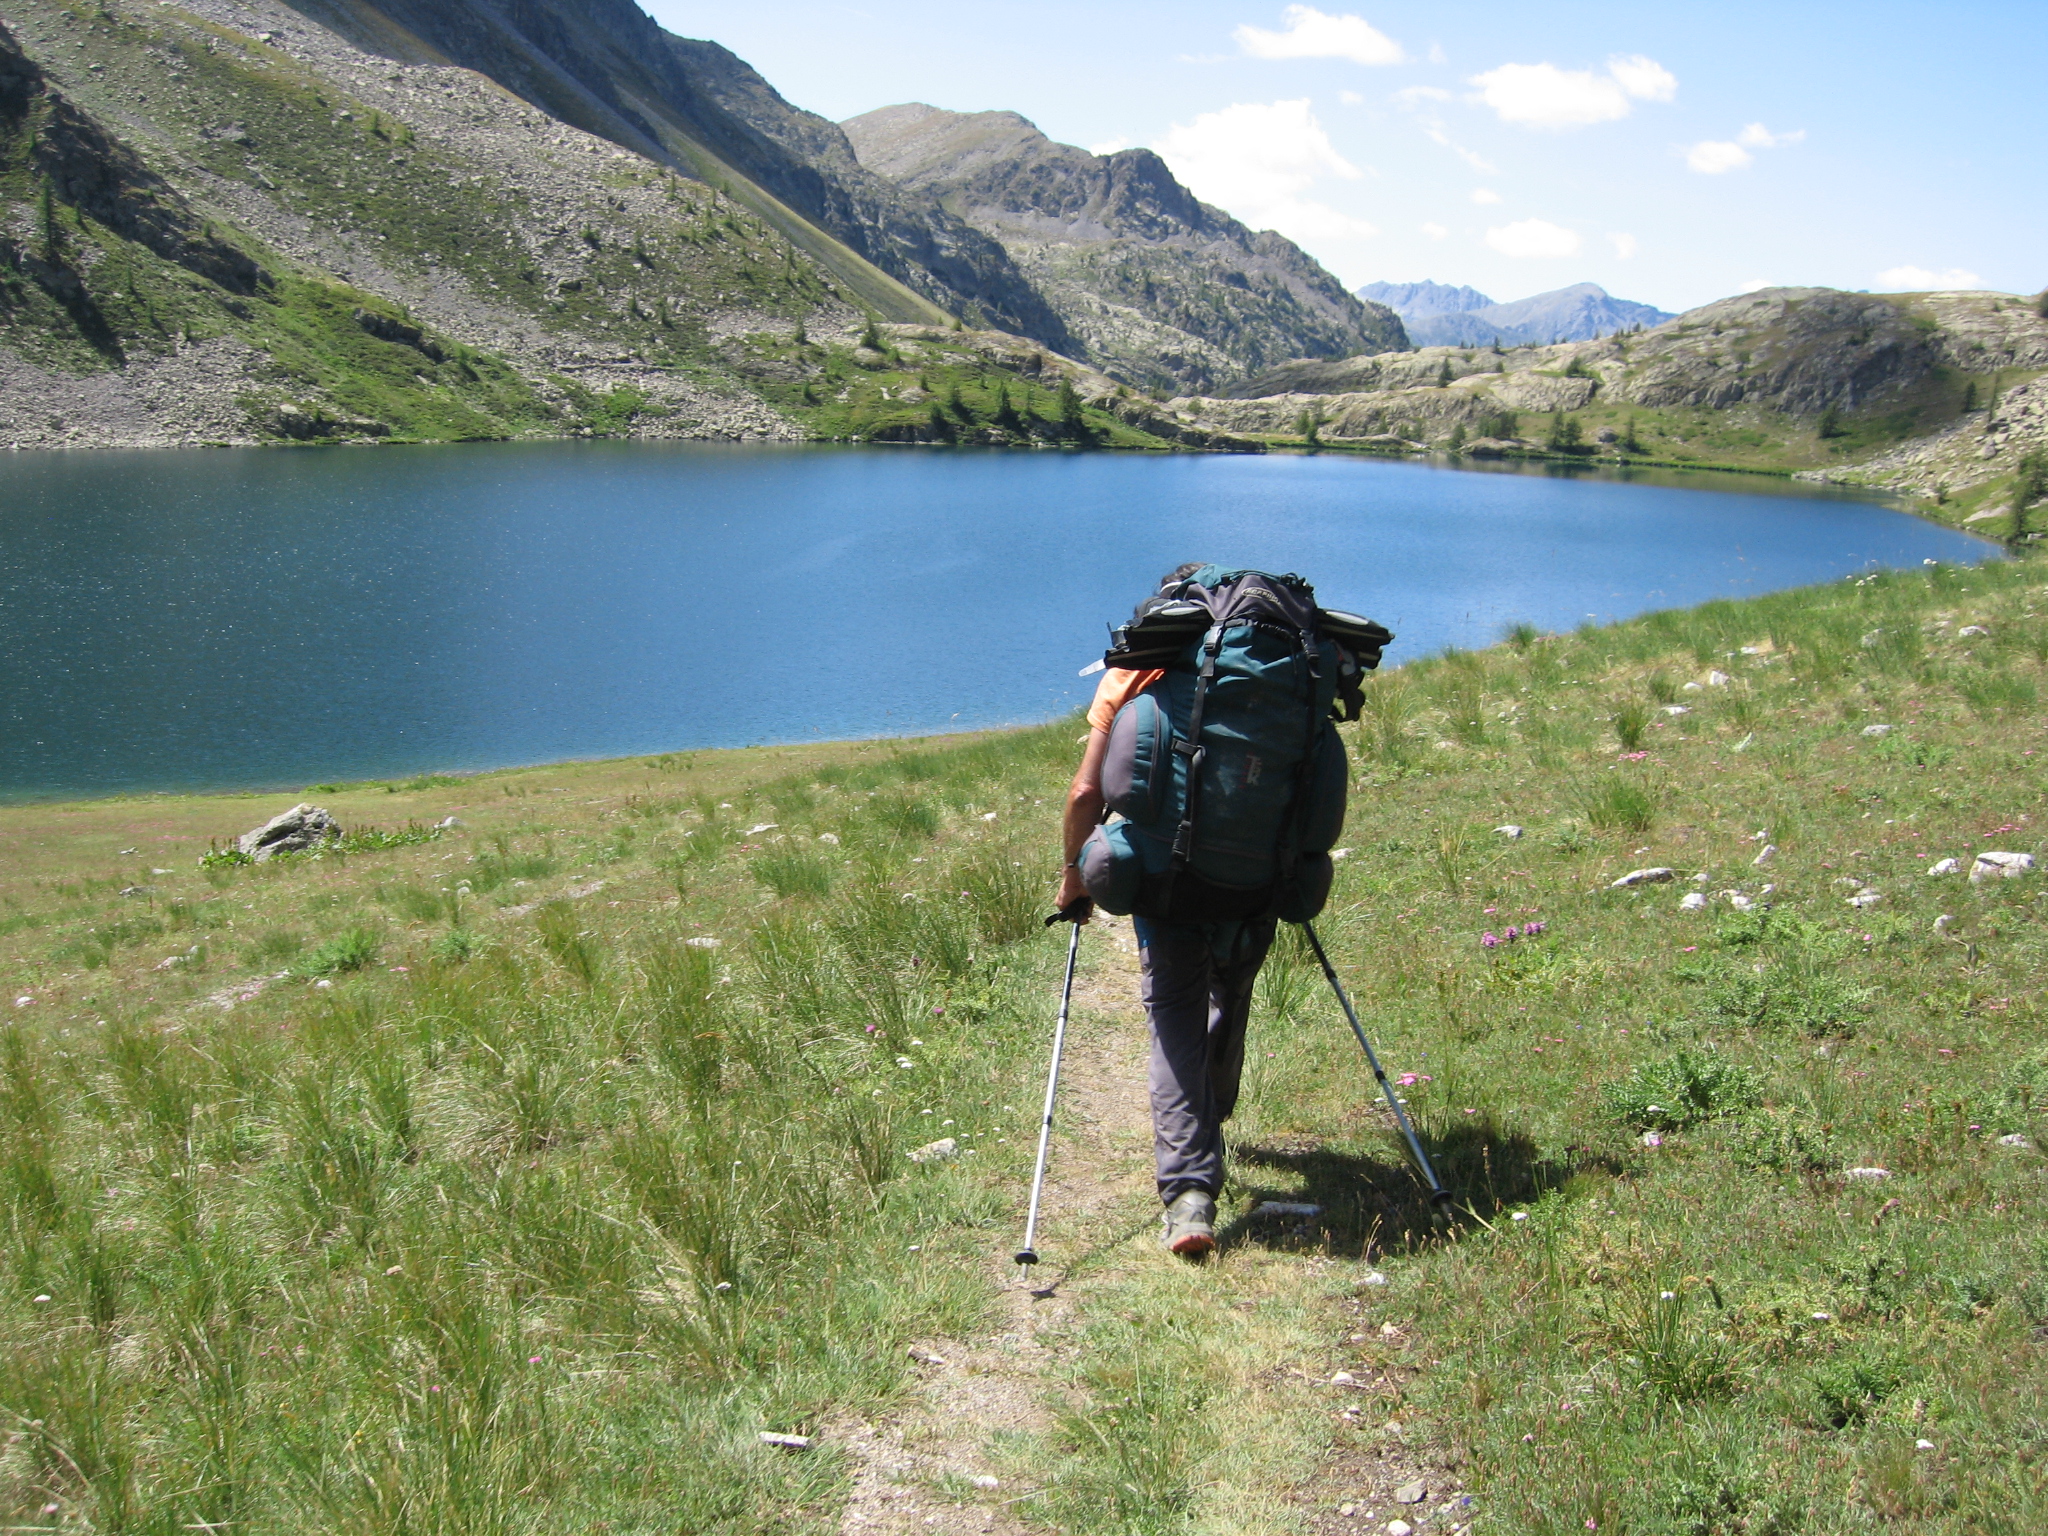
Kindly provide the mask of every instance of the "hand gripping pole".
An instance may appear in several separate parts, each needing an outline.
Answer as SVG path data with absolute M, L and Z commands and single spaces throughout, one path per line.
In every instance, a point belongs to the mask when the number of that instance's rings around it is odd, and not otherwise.
M 1440 1207 L 1450 1203 L 1451 1195 L 1440 1183 L 1431 1163 L 1423 1150 L 1401 1103 L 1394 1091 L 1363 1029 L 1311 922 L 1302 922 L 1302 927 L 1325 976 L 1331 986 L 1381 1088 L 1407 1142 L 1429 1186 L 1432 1206 Z

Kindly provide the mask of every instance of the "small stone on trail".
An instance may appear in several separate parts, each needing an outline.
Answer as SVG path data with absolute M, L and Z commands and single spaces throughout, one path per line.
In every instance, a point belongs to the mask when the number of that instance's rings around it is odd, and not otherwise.
M 1395 1502 L 1406 1505 L 1421 1503 L 1427 1496 L 1427 1489 L 1421 1481 L 1413 1481 L 1397 1489 L 1393 1496 Z
M 924 1145 L 906 1154 L 911 1161 L 922 1164 L 949 1161 L 958 1154 L 958 1144 L 956 1138 L 948 1137 Z
M 1880 738 L 1888 734 L 1894 728 L 1889 724 L 1880 723 L 1866 726 L 1861 730 L 1860 735 L 1867 738 Z
M 1313 1217 L 1322 1214 L 1322 1207 L 1318 1204 L 1299 1202 L 1263 1201 L 1250 1214 L 1252 1218 L 1280 1217 L 1284 1216 L 1301 1217 Z
M 813 1443 L 811 1437 L 784 1433 L 762 1431 L 758 1437 L 762 1443 L 784 1449 L 797 1450 L 809 1449 Z
M 459 828 L 466 825 L 460 818 L 450 815 L 435 824 L 437 829 L 448 829 Z
M 1752 866 L 1760 866 L 1771 860 L 1778 851 L 1776 844 L 1766 844 L 1752 860 Z
M 1355 1385 L 1356 1379 L 1351 1372 L 1341 1370 L 1334 1373 L 1330 1380 L 1331 1385 Z
M 943 1366 L 949 1363 L 946 1358 L 932 1351 L 918 1347 L 913 1346 L 908 1351 L 910 1358 L 920 1363 L 935 1366 Z
M 1520 825 L 1512 824 L 1504 824 L 1492 829 L 1498 834 L 1511 840 L 1518 839 L 1523 835 L 1523 829 Z
M 1338 1506 L 1337 1512 L 1340 1516 L 1347 1517 L 1354 1516 L 1358 1511 L 1359 1506 L 1355 1503 L 1348 1502 Z
M 1681 900 L 1679 907 L 1682 912 L 1693 912 L 1705 910 L 1708 905 L 1708 899 L 1704 893 L 1698 892 L 1692 892 L 1685 895 Z
M 995 1490 L 1001 1487 L 1000 1479 L 992 1475 L 984 1474 L 975 1477 L 971 1480 L 973 1485 L 977 1488 L 989 1491 Z
M 1668 867 L 1651 867 L 1630 871 L 1612 882 L 1609 889 L 1629 888 L 1652 883 L 1666 883 L 1675 879 L 1675 870 Z
M 1710 671 L 1706 679 L 1707 685 L 1711 687 L 1727 687 L 1732 681 L 1731 677 L 1727 674 L 1716 669 Z
M 1880 903 L 1883 899 L 1882 893 L 1874 889 L 1865 888 L 1847 899 L 1847 904 L 1857 908 L 1867 908 Z
M 1413 1528 L 1406 1520 L 1396 1519 L 1387 1523 L 1385 1529 L 1388 1536 L 1412 1536 Z
M 1934 920 L 1933 929 L 1938 935 L 1948 932 L 1956 922 L 1955 915 L 1943 913 Z
M 1973 884 L 1996 878 L 2016 878 L 2031 872 L 2035 867 L 2034 856 L 2024 853 L 1996 851 L 1988 851 L 1977 854 L 1969 877 Z
M 1845 1168 L 1842 1177 L 1850 1181 L 1876 1182 L 1888 1179 L 1891 1175 L 1888 1169 L 1871 1166 Z
M 1959 860 L 1951 857 L 1942 859 L 1928 869 L 1927 874 L 1931 876 L 1943 876 L 1957 873 L 1961 867 Z

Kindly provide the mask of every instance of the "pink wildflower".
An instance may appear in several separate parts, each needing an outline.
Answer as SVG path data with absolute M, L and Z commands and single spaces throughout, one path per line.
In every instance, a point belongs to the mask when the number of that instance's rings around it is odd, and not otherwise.
M 1501 941 L 1493 932 L 1488 931 L 1482 934 L 1480 941 L 1483 947 L 1490 950 L 1498 947 Z

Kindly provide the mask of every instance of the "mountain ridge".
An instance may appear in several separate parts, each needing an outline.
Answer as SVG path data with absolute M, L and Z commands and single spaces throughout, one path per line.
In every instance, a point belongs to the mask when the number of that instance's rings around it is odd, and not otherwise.
M 841 124 L 863 165 L 903 188 L 935 196 L 946 211 L 999 242 L 1060 313 L 1082 358 L 1118 377 L 1152 386 L 1209 388 L 1294 356 L 1405 348 L 1409 340 L 1391 310 L 1361 302 L 1301 249 L 1273 232 L 1256 232 L 1191 194 L 1152 150 L 1135 148 L 1104 155 L 1058 143 L 1015 112 L 959 113 L 907 102 L 862 114 Z

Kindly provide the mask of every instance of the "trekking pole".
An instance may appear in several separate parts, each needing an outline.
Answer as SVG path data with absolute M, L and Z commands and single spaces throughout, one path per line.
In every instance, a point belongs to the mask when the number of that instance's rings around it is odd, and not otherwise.
M 1026 1230 L 1022 1247 L 1013 1255 L 1017 1265 L 1027 1267 L 1040 1262 L 1034 1244 L 1046 1167 L 1057 1087 L 1077 959 L 1081 917 L 1086 913 L 1087 899 L 1083 898 L 1045 920 L 1046 927 L 1063 920 L 1072 924 L 1061 1002 L 1057 1018 L 1043 1108 Z
M 1311 923 L 1304 921 L 1301 925 L 1326 978 L 1333 990 L 1430 1188 L 1430 1200 L 1433 1206 L 1441 1207 L 1449 1203 L 1452 1195 L 1441 1184 L 1411 1125 L 1400 1100 L 1394 1091 L 1361 1025 L 1357 1015 Z

